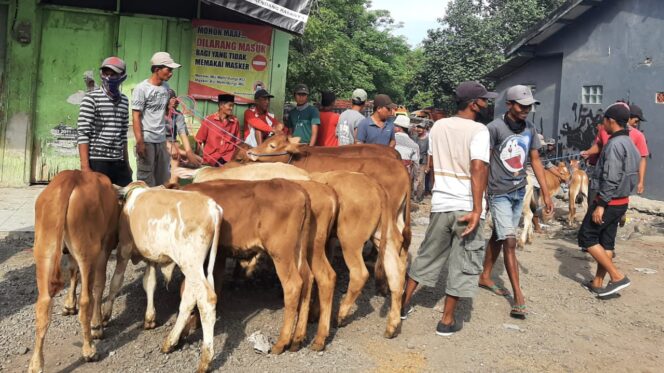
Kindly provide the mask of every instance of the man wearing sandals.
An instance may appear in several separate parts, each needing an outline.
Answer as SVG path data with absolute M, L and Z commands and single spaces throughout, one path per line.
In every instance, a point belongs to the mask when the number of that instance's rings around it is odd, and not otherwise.
M 516 256 L 516 232 L 521 216 L 526 183 L 526 171 L 524 166 L 530 161 L 537 180 L 540 185 L 546 208 L 546 213 L 549 214 L 554 210 L 545 179 L 544 169 L 540 160 L 539 151 L 541 145 L 534 126 L 526 119 L 532 107 L 540 102 L 533 98 L 531 90 L 526 86 L 518 85 L 507 89 L 506 98 L 508 111 L 500 118 L 494 120 L 487 125 L 490 135 L 491 156 L 488 189 L 488 200 L 494 227 L 484 261 L 484 269 L 479 278 L 479 285 L 499 295 L 509 296 L 508 290 L 496 285 L 491 278 L 492 269 L 502 249 L 506 269 L 514 292 L 514 303 L 509 315 L 523 319 L 527 314 L 525 299 L 520 287 L 518 267 Z
M 578 240 L 579 246 L 586 249 L 598 263 L 596 275 L 592 282 L 587 284 L 588 289 L 601 297 L 611 295 L 627 287 L 631 284 L 629 279 L 617 269 L 613 262 L 615 241 L 618 225 L 621 218 L 627 210 L 630 196 L 637 191 L 639 184 L 639 169 L 641 156 L 629 135 L 627 123 L 630 118 L 630 108 L 626 103 L 618 102 L 608 107 L 604 113 L 603 127 L 610 136 L 608 141 L 602 149 L 595 171 L 592 176 L 592 184 L 596 186 L 598 191 L 597 196 L 588 209 L 578 233 Z M 602 287 L 604 278 L 608 272 L 610 280 L 606 287 Z
M 412 262 L 407 275 L 401 317 L 404 321 L 412 310 L 410 303 L 413 294 L 419 284 L 431 287 L 436 285 L 442 269 L 447 265 L 446 294 L 443 316 L 436 329 L 437 335 L 448 336 L 462 329 L 462 322 L 454 320 L 455 308 L 460 297 L 473 297 L 477 288 L 478 276 L 481 271 L 485 243 L 483 235 L 484 213 L 482 203 L 488 177 L 489 147 L 489 134 L 484 124 L 475 121 L 488 110 L 488 100 L 498 97 L 494 92 L 488 92 L 484 86 L 477 82 L 463 82 L 456 88 L 457 113 L 454 117 L 442 119 L 436 122 L 430 132 L 428 153 L 433 159 L 434 182 L 430 220 L 425 238 Z

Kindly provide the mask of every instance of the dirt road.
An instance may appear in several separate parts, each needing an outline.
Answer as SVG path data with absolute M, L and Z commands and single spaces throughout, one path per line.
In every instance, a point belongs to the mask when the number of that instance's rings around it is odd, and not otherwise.
M 269 281 L 225 285 L 218 307 L 218 317 L 215 329 L 215 350 L 214 369 L 237 372 L 348 372 L 533 371 L 596 371 L 607 368 L 617 371 L 658 372 L 664 364 L 664 263 L 664 218 L 631 211 L 628 225 L 619 231 L 617 263 L 632 279 L 633 285 L 614 299 L 598 300 L 579 285 L 581 280 L 590 278 L 595 265 L 589 256 L 579 251 L 575 243 L 575 230 L 566 230 L 555 222 L 544 235 L 537 235 L 534 244 L 519 252 L 523 287 L 531 314 L 525 321 L 509 318 L 509 301 L 481 289 L 473 301 L 463 300 L 458 318 L 464 320 L 463 330 L 450 338 L 436 336 L 434 332 L 444 291 L 444 281 L 435 288 L 423 288 L 413 297 L 417 309 L 403 324 L 401 333 L 396 339 L 388 340 L 382 337 L 388 303 L 384 297 L 375 296 L 372 279 L 361 297 L 349 326 L 333 330 L 326 351 L 318 353 L 306 349 L 277 356 L 256 354 L 246 338 L 258 329 L 272 339 L 276 338 L 282 315 L 280 289 Z M 101 360 L 95 363 L 84 363 L 80 357 L 81 340 L 77 318 L 60 316 L 63 294 L 57 296 L 46 344 L 46 368 L 48 372 L 102 372 L 194 371 L 198 360 L 200 331 L 189 337 L 173 354 L 165 355 L 158 350 L 175 320 L 179 299 L 176 285 L 168 289 L 158 285 L 156 297 L 159 328 L 146 332 L 142 328 L 145 299 L 141 279 L 143 265 L 128 268 L 124 287 L 117 301 L 112 323 L 105 331 L 106 338 L 96 344 Z M 36 298 L 31 237 L 0 239 L 0 371 L 25 372 L 33 347 L 34 319 L 33 304 Z M 427 205 L 423 204 L 413 217 L 416 222 L 411 253 L 415 254 L 426 230 Z M 335 299 L 336 306 L 346 287 L 348 271 L 339 257 L 334 263 L 339 277 Z M 500 264 L 494 274 L 500 283 L 510 284 Z M 315 334 L 315 325 L 310 325 L 309 336 Z M 564 215 L 567 208 L 560 208 L 558 216 Z M 116 264 L 109 263 L 109 274 Z

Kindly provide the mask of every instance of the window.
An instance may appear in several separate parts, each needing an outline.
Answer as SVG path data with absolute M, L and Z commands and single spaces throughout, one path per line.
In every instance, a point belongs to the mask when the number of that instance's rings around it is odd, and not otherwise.
M 601 104 L 603 95 L 603 86 L 599 85 L 594 85 L 592 86 L 583 86 L 582 91 L 582 98 L 581 103 L 586 105 L 591 104 Z

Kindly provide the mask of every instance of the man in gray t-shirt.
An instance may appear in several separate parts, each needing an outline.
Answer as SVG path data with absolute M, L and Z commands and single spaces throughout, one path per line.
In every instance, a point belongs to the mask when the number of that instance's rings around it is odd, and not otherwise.
M 336 129 L 336 137 L 337 135 L 339 145 L 347 145 L 354 144 L 357 132 L 358 123 L 366 117 L 361 113 L 364 108 L 367 98 L 367 93 L 362 89 L 357 89 L 353 91 L 351 100 L 352 102 L 352 107 L 341 114 L 338 121 Z
M 490 209 L 493 222 L 493 232 L 485 255 L 484 268 L 479 280 L 479 286 L 500 295 L 510 295 L 508 290 L 495 284 L 491 277 L 492 267 L 503 249 L 504 264 L 514 291 L 514 302 L 510 314 L 514 318 L 525 318 L 528 313 L 519 281 L 518 264 L 516 257 L 516 231 L 521 216 L 526 183 L 526 173 L 525 166 L 530 157 L 535 175 L 541 186 L 547 214 L 553 211 L 552 201 L 545 183 L 544 172 L 539 155 L 540 141 L 534 128 L 527 118 L 533 106 L 540 103 L 532 97 L 532 93 L 527 86 L 518 85 L 507 89 L 506 98 L 508 111 L 501 117 L 488 124 L 491 152 L 489 181 L 487 189 Z
M 134 89 L 132 97 L 132 112 L 134 134 L 136 139 L 137 169 L 137 179 L 146 182 L 150 187 L 164 184 L 170 177 L 169 167 L 170 157 L 166 147 L 166 122 L 165 117 L 169 99 L 169 87 L 166 82 L 172 77 L 174 69 L 180 67 L 171 57 L 169 53 L 163 52 L 156 52 L 151 59 L 151 69 L 152 75 L 147 79 L 137 85 Z

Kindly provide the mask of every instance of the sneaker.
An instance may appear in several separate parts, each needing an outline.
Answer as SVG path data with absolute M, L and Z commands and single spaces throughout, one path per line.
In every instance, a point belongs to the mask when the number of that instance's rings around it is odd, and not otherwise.
M 446 325 L 441 322 L 443 321 L 439 321 L 439 322 L 436 329 L 436 334 L 440 336 L 450 336 L 459 331 L 462 329 L 462 324 L 457 322 L 456 322 L 451 325 Z
M 594 281 L 590 280 L 589 281 L 583 282 L 581 284 L 584 288 L 594 294 L 598 294 L 601 290 L 604 290 L 600 287 L 595 287 L 592 285 Z
M 402 307 L 400 315 L 401 320 L 406 320 L 409 314 L 410 314 L 414 311 L 414 307 L 409 305 L 407 308 L 407 309 Z
M 616 293 L 625 288 L 626 288 L 632 284 L 626 275 L 622 280 L 615 282 L 609 282 L 605 288 L 598 290 L 598 296 L 603 297 Z

